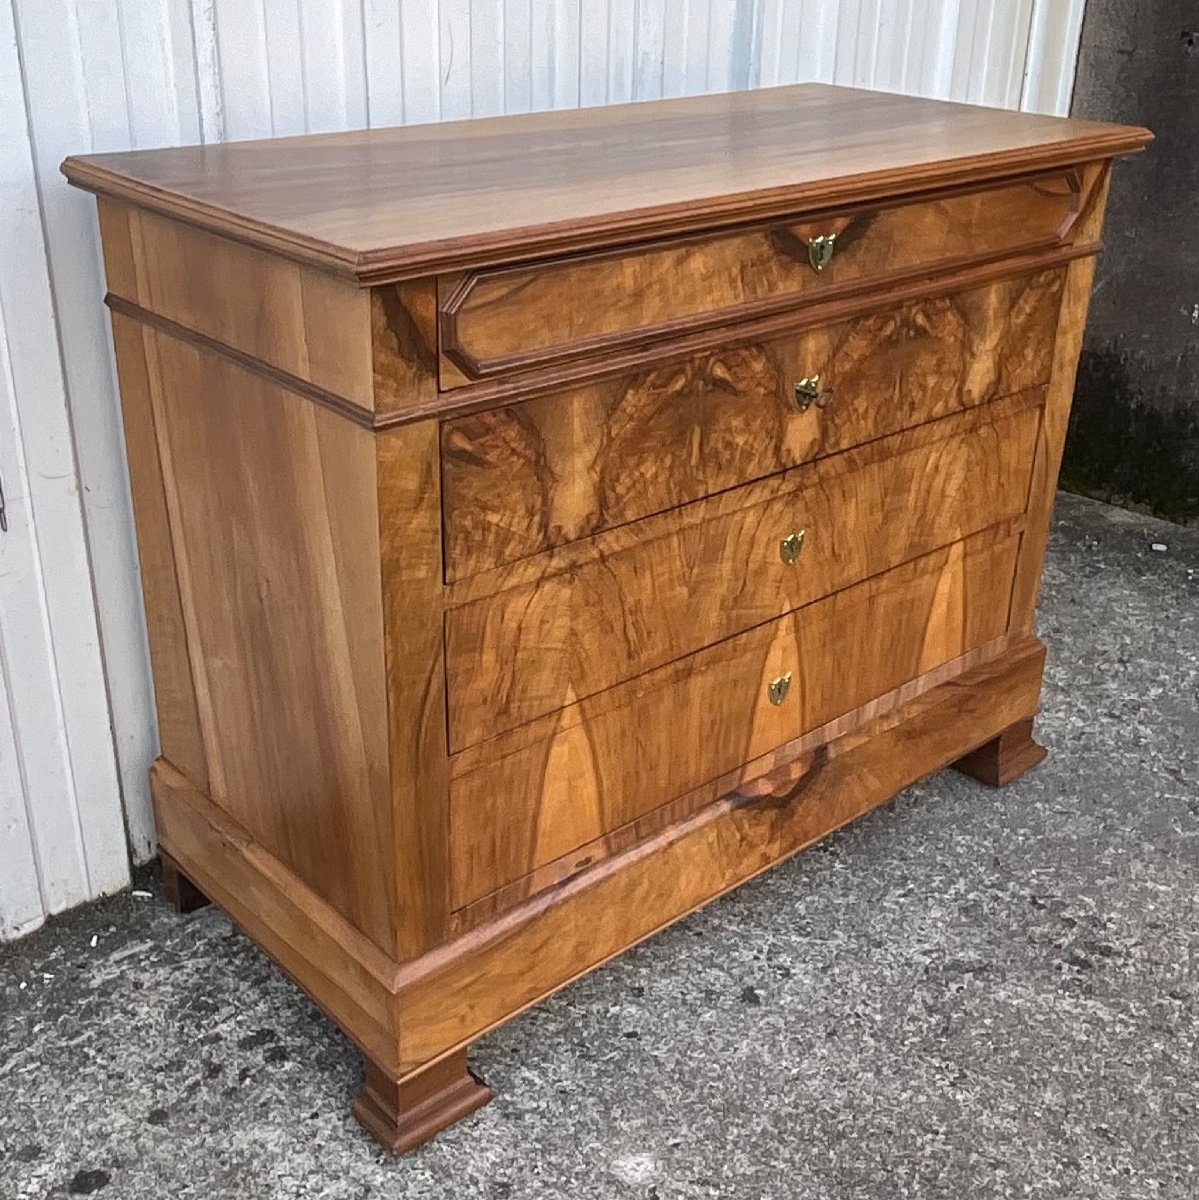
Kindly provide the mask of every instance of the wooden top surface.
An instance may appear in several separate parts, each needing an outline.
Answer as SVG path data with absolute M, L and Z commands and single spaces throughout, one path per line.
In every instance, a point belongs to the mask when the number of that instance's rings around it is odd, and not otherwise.
M 817 84 L 636 104 L 364 131 L 67 158 L 62 167 L 71 183 L 171 215 L 271 250 L 373 281 L 745 221 L 1137 151 L 1152 136 L 1144 129 L 1010 112 Z

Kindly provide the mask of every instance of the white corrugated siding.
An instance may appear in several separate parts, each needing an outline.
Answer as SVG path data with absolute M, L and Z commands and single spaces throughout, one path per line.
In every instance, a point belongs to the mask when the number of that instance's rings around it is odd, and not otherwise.
M 10 524 L 0 549 L 0 938 L 33 929 L 47 914 L 124 885 L 128 877 L 126 835 L 136 860 L 153 854 L 153 831 L 144 776 L 155 749 L 152 700 L 124 463 L 93 204 L 62 181 L 57 165 L 66 154 L 437 120 L 779 84 L 814 79 L 1052 112 L 1067 110 L 1084 0 L 208 0 L 0 0 L 0 465 Z

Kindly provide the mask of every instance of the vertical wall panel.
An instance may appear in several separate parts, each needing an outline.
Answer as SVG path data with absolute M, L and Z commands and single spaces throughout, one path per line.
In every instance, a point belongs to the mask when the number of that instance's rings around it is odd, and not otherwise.
M 471 0 L 439 0 L 439 40 L 441 100 L 440 117 L 444 120 L 466 119 L 472 115 L 471 28 Z
M 637 22 L 635 40 L 635 62 L 633 71 L 632 100 L 642 100 L 660 98 L 663 94 L 666 22 L 666 7 L 671 0 L 636 0 Z
M 6 671 L 0 671 L 0 852 L 3 856 L 0 872 L 0 942 L 18 937 L 42 924 L 44 911 L 33 840 L 26 807 L 26 794 L 8 696 L 13 685 Z M 3 667 L 3 643 L 0 639 L 0 667 Z
M 533 110 L 542 110 L 577 106 L 579 102 L 579 68 L 581 0 L 535 0 L 536 8 L 532 28 Z
M 398 120 L 409 124 L 439 120 L 442 114 L 442 21 L 437 0 L 405 0 L 400 7 L 397 40 L 402 55 L 393 75 L 381 77 L 377 82 L 378 93 L 385 95 L 398 83 L 402 83 L 402 100 Z M 383 124 L 383 120 L 375 116 L 375 108 L 372 102 L 372 123 Z M 389 0 L 375 0 L 377 5 L 394 8 Z M 372 89 L 377 83 L 372 76 Z
M 108 327 L 100 302 L 104 287 L 92 199 L 67 188 L 56 168 L 65 154 L 419 122 L 819 80 L 1059 112 L 1068 106 L 1084 0 L 0 0 L 0 133 L 5 150 L 0 187 L 0 468 L 9 502 L 10 532 L 0 536 L 0 846 L 0 938 L 20 933 L 46 913 L 118 886 L 127 878 L 126 840 L 139 861 L 154 852 L 145 772 L 156 750 L 152 697 Z
M 200 140 L 206 144 L 226 139 L 223 101 L 219 69 L 216 0 L 188 0 L 188 12 L 193 58 L 196 100 L 201 128 Z M 181 80 L 177 87 L 185 87 Z
M 759 0 L 755 22 L 755 58 L 756 78 L 751 78 L 751 86 L 769 87 L 792 82 L 792 73 L 797 62 L 799 21 L 795 15 L 788 21 L 788 0 Z
M 2 890 L 5 904 L 13 895 L 24 911 L 0 913 L 0 925 L 18 932 L 39 919 L 29 908 L 28 855 L 36 860 L 38 903 L 47 913 L 124 886 L 128 879 L 128 854 L 88 553 L 54 293 L 47 269 L 47 234 L 53 218 L 64 234 L 62 253 L 80 256 L 83 271 L 94 270 L 96 248 L 91 229 L 81 232 L 72 200 L 47 182 L 39 167 L 56 132 L 88 127 L 84 42 L 74 5 L 45 1 L 20 16 L 9 2 L 0 7 L 0 146 L 0 340 L 0 467 L 5 489 L 8 531 L 0 534 L 0 645 L 8 730 L 0 739 L 0 787 L 6 792 L 19 780 L 25 818 L 9 794 L 1 802 L 0 823 L 15 834 L 25 827 L 26 844 L 0 846 L 0 870 L 14 875 Z M 53 87 L 53 119 L 34 121 L 33 97 L 48 98 Z M 119 84 L 120 71 L 93 73 L 97 95 Z M 113 23 L 89 33 L 120 54 Z M 102 355 L 92 364 L 101 389 L 108 386 L 109 362 Z M 18 57 L 17 28 L 23 51 L 41 52 L 35 65 Z M 91 351 L 86 335 L 76 343 L 85 361 Z
M 1049 112 L 1064 115 L 1069 111 L 1086 0 L 1034 0 L 1030 24 L 1029 44 L 1025 59 L 1020 107 L 1026 111 Z
M 683 94 L 698 94 L 711 90 L 708 80 L 709 60 L 714 50 L 710 38 L 712 0 L 685 0 L 686 17 L 684 50 Z M 716 4 L 727 3 L 730 0 L 714 0 Z M 720 48 L 716 47 L 714 52 L 719 56 Z
M 958 43 L 959 12 L 960 0 L 944 0 L 940 3 L 930 0 L 923 13 L 924 24 L 917 37 L 924 42 L 918 76 L 914 79 L 910 90 L 920 95 L 948 98 L 953 89 L 953 69 L 954 51 Z
M 503 114 L 505 110 L 505 74 L 501 67 L 506 49 L 504 0 L 471 0 L 470 13 L 471 115 L 481 117 Z
M 503 13 L 504 40 L 502 49 L 503 57 L 504 102 L 503 111 L 511 113 L 527 112 L 533 108 L 532 63 L 532 32 L 533 0 L 504 0 Z
M 691 4 L 686 0 L 667 0 L 663 17 L 663 41 L 662 96 L 673 97 L 685 94 L 687 90 L 687 54 Z
M 1017 108 L 1020 104 L 1032 13 L 1032 0 L 1019 0 L 1002 8 L 1000 18 L 992 20 L 992 34 L 986 55 L 986 73 L 985 102 L 1008 108 Z
M 720 92 L 732 90 L 738 84 L 734 72 L 739 36 L 746 27 L 744 15 L 748 7 L 747 0 L 712 0 L 709 5 L 706 90 L 710 92 Z M 739 86 L 747 86 L 744 79 Z
M 367 98 L 366 115 L 369 124 L 384 126 L 403 123 L 405 119 L 402 27 L 407 24 L 410 39 L 415 37 L 420 14 L 413 14 L 411 4 L 399 4 L 386 0 L 365 0 L 363 7 L 363 52 Z M 437 94 L 437 87 L 431 84 L 428 89 Z M 435 67 L 431 78 L 436 79 Z M 402 15 L 408 18 L 402 23 Z M 424 119 L 435 119 L 435 115 Z
M 882 0 L 879 6 L 877 35 L 874 39 L 874 62 L 871 86 L 888 91 L 903 91 L 908 87 L 907 76 L 914 58 L 913 29 L 916 0 Z
M 295 135 L 306 131 L 306 94 L 302 30 L 298 0 L 242 0 L 248 10 L 261 3 L 261 53 L 265 54 L 265 82 L 270 108 L 270 132 L 275 136 Z
M 274 133 L 273 111 L 276 103 L 285 112 L 295 100 L 281 95 L 272 104 L 269 55 L 267 43 L 265 0 L 216 0 L 214 10 L 217 45 L 217 64 L 223 121 L 222 136 L 229 141 L 268 137 Z
M 952 25 L 949 85 L 946 94 L 950 99 L 967 102 L 970 98 L 972 68 L 981 67 L 974 59 L 981 48 L 977 37 L 978 25 L 986 19 L 985 11 L 989 0 L 955 0 L 956 14 Z
M 610 104 L 631 102 L 633 98 L 633 84 L 635 61 L 635 39 L 637 28 L 636 6 L 638 0 L 609 0 L 607 52 L 608 64 L 605 102 Z
M 299 47 L 304 87 L 304 129 L 308 132 L 323 132 L 367 125 L 363 11 L 357 0 L 292 0 L 298 8 Z
M 70 0 L 23 0 L 12 10 L 19 19 L 30 152 L 46 248 L 39 279 L 52 295 L 54 317 L 47 331 L 58 338 L 53 371 L 44 368 L 40 386 L 64 385 L 71 400 L 65 432 L 54 448 L 78 481 L 72 485 L 73 504 L 84 503 L 92 569 L 90 584 L 64 573 L 62 597 L 52 582 L 59 569 L 58 555 L 47 565 L 50 611 L 60 613 L 57 629 L 82 635 L 70 651 L 64 644 L 62 706 L 72 759 L 79 763 L 77 804 L 102 806 L 118 784 L 113 774 L 113 741 L 115 737 L 130 836 L 136 853 L 143 857 L 152 850 L 153 834 L 145 770 L 155 748 L 147 653 L 136 576 L 136 557 L 107 322 L 94 297 L 104 294 L 93 203 L 63 185 L 57 166 L 69 148 L 107 149 L 196 136 L 195 120 L 170 127 L 158 117 L 152 125 L 147 101 L 130 104 L 128 78 L 153 79 L 154 71 L 122 69 L 123 47 L 129 44 L 118 7 Z M 106 694 L 95 626 L 98 617 L 106 655 L 118 666 L 118 685 Z M 44 527 L 42 543 L 66 549 L 77 544 Z M 49 432 L 40 419 L 29 447 L 37 453 L 36 434 Z M 79 562 L 88 562 L 88 545 L 78 539 Z M 177 115 L 181 106 L 165 103 L 164 110 Z M 155 43 L 166 52 L 166 37 Z
M 606 0 L 581 0 L 580 9 L 578 62 L 578 103 L 584 106 L 601 105 L 607 103 L 608 83 L 608 58 L 609 6 Z
M 813 81 L 832 82 L 836 67 L 837 43 L 841 3 L 829 3 L 824 0 L 788 0 L 786 7 L 788 11 L 787 20 L 798 20 L 797 40 L 797 59 L 794 72 L 785 82 Z

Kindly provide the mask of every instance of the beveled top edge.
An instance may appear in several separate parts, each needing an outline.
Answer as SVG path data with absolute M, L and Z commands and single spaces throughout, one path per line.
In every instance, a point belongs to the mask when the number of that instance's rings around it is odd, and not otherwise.
M 816 84 L 407 127 L 68 158 L 61 167 L 71 184 L 369 284 L 743 223 L 1078 164 L 1141 150 L 1153 136 L 1143 128 L 1020 113 Z

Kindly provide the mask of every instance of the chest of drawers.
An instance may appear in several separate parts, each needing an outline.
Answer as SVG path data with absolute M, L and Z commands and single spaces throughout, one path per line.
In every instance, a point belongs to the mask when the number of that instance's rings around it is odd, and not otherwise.
M 466 1068 L 466 1047 L 506 1017 L 950 763 L 998 785 L 1042 756 L 1031 736 L 1045 650 L 1032 631 L 1036 594 L 1112 157 L 1143 147 L 1146 131 L 810 86 L 448 125 L 68 159 L 69 180 L 98 194 L 161 737 L 152 786 L 166 881 L 179 905 L 215 900 L 363 1050 L 366 1072 L 355 1114 L 387 1147 L 403 1151 L 485 1102 L 490 1093 Z

